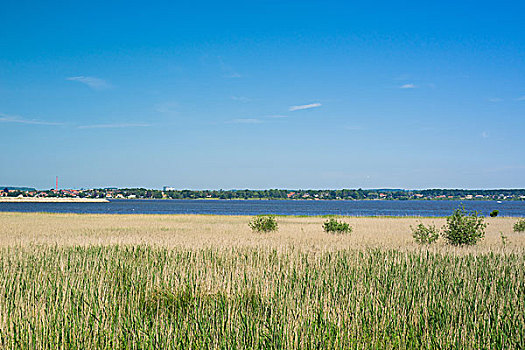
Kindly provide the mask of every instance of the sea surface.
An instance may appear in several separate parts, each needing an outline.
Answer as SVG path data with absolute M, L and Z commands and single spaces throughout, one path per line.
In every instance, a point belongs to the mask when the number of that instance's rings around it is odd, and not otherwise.
M 264 214 L 316 216 L 321 215 L 372 216 L 448 216 L 453 210 L 463 205 L 468 210 L 474 210 L 486 216 L 494 209 L 499 210 L 499 216 L 525 217 L 525 201 L 436 201 L 428 200 L 406 201 L 371 200 L 355 201 L 318 201 L 296 200 L 112 200 L 107 203 L 0 203 L 0 211 L 7 212 L 37 212 L 72 213 L 127 214 L 204 214 L 227 215 L 255 215 Z

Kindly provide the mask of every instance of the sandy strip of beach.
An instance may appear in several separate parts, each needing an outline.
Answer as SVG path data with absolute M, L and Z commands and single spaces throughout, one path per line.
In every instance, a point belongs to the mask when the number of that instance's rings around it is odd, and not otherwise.
M 38 202 L 38 203 L 42 202 L 47 203 L 51 202 L 55 203 L 64 202 L 81 202 L 85 203 L 94 202 L 100 203 L 101 202 L 110 202 L 106 199 L 102 198 L 68 198 L 46 197 L 0 197 L 0 202 L 6 202 L 10 203 L 17 202 Z

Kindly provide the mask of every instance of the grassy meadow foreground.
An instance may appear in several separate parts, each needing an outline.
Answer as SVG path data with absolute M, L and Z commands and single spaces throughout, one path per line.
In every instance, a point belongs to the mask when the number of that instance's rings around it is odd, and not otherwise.
M 248 226 L 249 217 L 170 215 L 97 215 L 0 213 L 0 348 L 263 348 L 525 348 L 525 234 L 512 233 L 513 218 L 486 218 L 489 224 L 485 239 L 475 247 L 455 248 L 440 242 L 427 248 L 414 244 L 410 228 L 420 222 L 442 226 L 446 220 L 440 218 L 344 218 L 354 228 L 350 235 L 328 235 L 322 229 L 323 218 L 279 217 L 279 232 L 266 234 L 252 233 Z M 500 233 L 507 237 L 505 246 Z

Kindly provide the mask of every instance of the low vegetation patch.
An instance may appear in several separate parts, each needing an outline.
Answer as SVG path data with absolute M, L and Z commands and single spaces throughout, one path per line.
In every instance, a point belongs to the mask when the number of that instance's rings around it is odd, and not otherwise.
M 170 314 L 187 313 L 198 305 L 200 304 L 209 302 L 214 297 L 207 295 L 201 295 L 201 293 L 194 291 L 188 288 L 179 289 L 174 291 L 166 288 L 155 288 L 147 295 L 144 301 L 143 306 L 146 313 L 155 314 L 163 314 L 165 313 Z
M 227 314 L 228 309 L 238 309 L 252 317 L 263 313 L 267 306 L 260 293 L 252 288 L 247 288 L 237 292 L 233 295 L 229 295 L 223 292 L 206 292 L 199 289 L 194 290 L 186 286 L 181 288 L 173 290 L 165 288 L 156 288 L 149 292 L 143 303 L 143 309 L 146 317 L 166 317 L 178 319 L 197 316 L 201 309 L 207 309 L 214 310 L 216 314 Z M 192 287 L 198 287 L 198 285 Z
M 519 219 L 514 225 L 513 228 L 514 232 L 525 232 L 525 219 L 521 218 L 523 219 Z
M 426 226 L 422 223 L 420 223 L 415 227 L 410 226 L 412 231 L 412 235 L 415 241 L 419 244 L 431 244 L 437 241 L 439 237 L 439 229 L 432 225 Z
M 335 233 L 339 234 L 350 233 L 352 232 L 352 228 L 348 223 L 341 221 L 339 221 L 334 218 L 330 218 L 330 219 L 325 222 L 324 221 L 323 227 L 324 231 L 328 233 Z
M 453 214 L 447 218 L 447 222 L 443 228 L 443 236 L 449 244 L 458 246 L 465 245 L 474 245 L 483 239 L 487 225 L 484 221 L 484 217 L 479 215 L 476 211 L 468 212 L 462 207 L 454 210 Z
M 249 226 L 253 231 L 258 232 L 270 232 L 277 231 L 278 229 L 278 224 L 275 218 L 275 216 L 271 215 L 261 215 L 253 218 L 251 222 L 250 221 Z
M 489 213 L 490 217 L 497 217 L 499 214 L 499 210 L 493 210 L 490 214 Z

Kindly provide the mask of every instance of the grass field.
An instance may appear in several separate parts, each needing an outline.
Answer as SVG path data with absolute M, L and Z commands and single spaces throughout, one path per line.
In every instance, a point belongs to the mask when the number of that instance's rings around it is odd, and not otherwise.
M 252 233 L 248 227 L 249 217 L 133 215 L 119 216 L 97 215 L 0 213 L 0 348 L 156 348 L 262 348 L 525 348 L 525 235 L 511 232 L 516 218 L 489 218 L 486 238 L 477 247 L 453 248 L 441 242 L 428 248 L 422 248 L 413 243 L 409 227 L 421 221 L 441 226 L 445 219 L 385 218 L 345 218 L 355 229 L 349 236 L 332 236 L 321 231 L 322 218 L 279 217 L 280 232 L 267 234 Z M 508 237 L 504 247 L 500 232 Z

